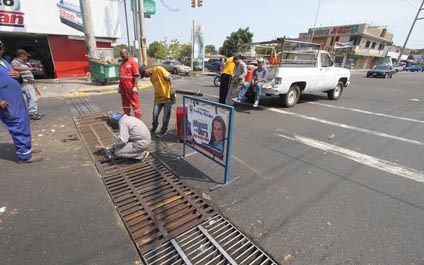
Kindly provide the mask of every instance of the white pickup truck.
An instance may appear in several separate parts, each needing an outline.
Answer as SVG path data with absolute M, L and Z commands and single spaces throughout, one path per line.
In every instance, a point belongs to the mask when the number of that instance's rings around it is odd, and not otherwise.
M 275 95 L 279 95 L 283 105 L 287 107 L 292 107 L 297 103 L 301 94 L 309 92 L 318 91 L 326 92 L 329 99 L 336 100 L 341 96 L 344 88 L 349 86 L 350 82 L 350 71 L 347 69 L 335 67 L 327 51 L 320 50 L 298 52 L 296 51 L 283 53 L 279 56 L 280 61 L 278 65 L 273 65 L 269 67 L 269 73 L 268 82 L 262 87 L 262 93 L 268 96 Z

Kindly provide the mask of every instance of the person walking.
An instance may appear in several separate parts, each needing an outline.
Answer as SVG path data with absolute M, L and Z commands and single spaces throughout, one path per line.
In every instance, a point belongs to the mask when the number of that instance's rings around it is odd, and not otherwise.
M 22 81 L 19 72 L 13 69 L 9 63 L 1 57 L 4 50 L 4 45 L 0 40 L 0 118 L 3 124 L 10 133 L 16 149 L 16 156 L 19 163 L 31 163 L 41 161 L 43 157 L 33 157 L 33 153 L 41 152 L 41 150 L 31 150 L 32 146 L 31 139 L 30 123 L 28 111 L 24 99 L 22 95 L 21 86 L 18 80 Z
M 127 49 L 123 48 L 120 50 L 120 54 L 122 61 L 119 68 L 119 77 L 120 79 L 118 91 L 121 95 L 123 111 L 126 115 L 131 116 L 131 108 L 133 109 L 134 115 L 137 118 L 141 119 L 142 116 L 140 107 L 138 91 L 138 87 L 139 71 L 138 65 L 133 58 L 130 57 Z
M 163 107 L 164 111 L 162 126 L 159 133 L 155 136 L 161 138 L 167 134 L 168 127 L 171 114 L 172 104 L 175 103 L 175 96 L 172 92 L 173 84 L 172 76 L 170 74 L 166 69 L 161 66 L 157 66 L 153 68 L 145 65 L 140 65 L 140 71 L 141 77 L 150 77 L 150 80 L 154 88 L 154 96 L 153 119 L 151 133 L 155 133 L 158 127 L 158 121 L 159 115 Z
M 233 76 L 230 83 L 225 102 L 226 105 L 233 105 L 233 91 L 234 91 L 241 87 L 244 83 L 245 77 L 247 74 L 247 67 L 245 62 L 243 62 L 240 56 L 237 56 L 233 61 L 235 65 L 235 68 Z
M 31 71 L 38 69 L 35 67 L 31 67 L 27 59 L 31 56 L 23 49 L 18 49 L 16 52 L 16 58 L 13 59 L 11 63 L 13 69 L 19 72 L 23 82 L 21 85 L 22 92 L 25 97 L 30 119 L 33 120 L 40 120 L 42 116 L 38 112 L 38 105 L 37 101 L 38 101 L 35 84 L 35 80 L 34 76 Z
M 113 144 L 113 154 L 117 157 L 124 158 L 128 158 L 140 160 L 145 160 L 149 156 L 149 152 L 147 150 L 151 143 L 151 136 L 149 131 L 147 127 L 140 119 L 116 112 L 109 112 L 108 117 L 107 124 L 114 129 L 119 129 L 119 137 L 117 141 Z

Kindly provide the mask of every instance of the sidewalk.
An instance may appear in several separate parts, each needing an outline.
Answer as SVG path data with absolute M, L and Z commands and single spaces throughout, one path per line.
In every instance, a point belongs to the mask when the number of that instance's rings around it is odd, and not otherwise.
M 88 96 L 96 94 L 105 94 L 116 93 L 119 85 L 119 81 L 112 82 L 108 85 L 103 86 L 98 83 L 94 83 L 89 81 L 85 78 L 70 78 L 68 79 L 44 79 L 36 80 L 36 84 L 38 89 L 42 95 L 43 98 L 60 97 L 66 98 L 75 97 Z M 146 78 L 144 79 L 139 79 L 139 89 L 147 88 L 151 86 L 150 80 Z

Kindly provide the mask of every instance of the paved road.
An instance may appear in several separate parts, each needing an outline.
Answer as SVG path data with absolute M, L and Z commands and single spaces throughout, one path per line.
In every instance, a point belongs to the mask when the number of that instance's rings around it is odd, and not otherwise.
M 290 109 L 279 108 L 278 98 L 266 98 L 260 101 L 262 108 L 254 109 L 248 105 L 236 105 L 233 153 L 233 174 L 241 175 L 241 179 L 227 187 L 208 194 L 215 204 L 235 223 L 281 262 L 288 261 L 292 264 L 424 264 L 423 248 L 424 244 L 424 182 L 424 136 L 423 83 L 424 77 L 423 73 L 399 73 L 392 79 L 368 79 L 363 72 L 354 72 L 352 79 L 352 84 L 338 101 L 328 101 L 325 94 L 304 95 L 298 105 Z M 186 159 L 193 169 L 185 171 L 185 165 L 173 165 L 182 175 L 191 176 L 194 169 L 200 169 L 208 175 L 219 181 L 221 177 L 216 168 L 200 157 Z M 216 96 L 218 89 L 212 86 L 212 77 L 200 77 L 178 84 L 182 87 Z M 189 183 L 205 193 L 215 184 L 189 177 Z
M 171 156 L 181 154 L 181 144 L 176 143 L 174 114 L 171 121 L 171 134 L 162 139 L 155 139 L 152 147 L 182 178 L 251 238 L 282 264 L 424 264 L 422 249 L 424 245 L 424 214 L 423 175 L 424 119 L 422 86 L 424 79 L 423 73 L 399 73 L 392 79 L 366 79 L 361 71 L 352 76 L 352 84 L 338 101 L 327 101 L 325 94 L 305 95 L 299 104 L 290 109 L 281 108 L 277 98 L 266 98 L 261 101 L 261 108 L 255 109 L 248 105 L 236 105 L 236 111 L 232 163 L 232 176 L 242 177 L 227 187 L 212 192 L 208 189 L 222 180 L 223 170 L 198 154 L 181 161 L 171 162 Z M 0 259 L 9 264 L 20 264 L 30 261 L 35 264 L 135 264 L 139 262 L 135 251 L 82 144 L 69 117 L 78 115 L 68 100 L 40 99 L 40 107 L 46 118 L 32 125 L 34 143 L 44 149 L 45 162 L 36 167 L 17 167 L 13 161 L 13 148 L 6 130 L 0 129 L 1 150 L 0 155 L 2 184 L 0 188 L 0 205 L 9 208 L 1 217 L 0 233 L 5 240 L 1 240 Z M 203 92 L 207 98 L 215 100 L 219 89 L 212 85 L 212 76 L 184 77 L 176 82 L 177 88 Z M 121 110 L 119 96 L 115 94 L 89 97 L 89 103 L 100 110 Z M 150 87 L 140 93 L 144 121 L 150 125 L 153 93 Z

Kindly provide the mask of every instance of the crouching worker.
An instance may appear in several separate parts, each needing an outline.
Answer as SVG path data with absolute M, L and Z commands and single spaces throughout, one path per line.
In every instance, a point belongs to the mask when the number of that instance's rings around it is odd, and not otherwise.
M 119 138 L 113 145 L 113 154 L 115 157 L 136 159 L 139 160 L 145 160 L 149 156 L 149 152 L 147 150 L 151 142 L 151 137 L 150 132 L 146 125 L 138 118 L 115 112 L 109 112 L 108 117 L 107 124 L 114 129 L 119 129 Z

